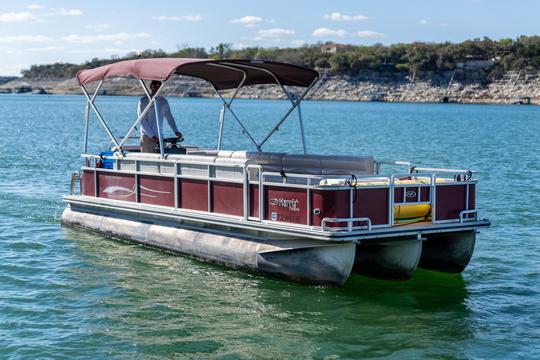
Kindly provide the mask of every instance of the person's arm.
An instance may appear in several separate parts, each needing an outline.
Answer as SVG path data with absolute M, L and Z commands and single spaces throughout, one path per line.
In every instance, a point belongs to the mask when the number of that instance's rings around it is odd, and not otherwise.
M 179 131 L 176 125 L 175 120 L 170 109 L 169 102 L 165 99 L 163 99 L 163 109 L 162 107 L 163 114 L 169 125 L 174 132 L 177 137 L 182 137 L 182 135 Z

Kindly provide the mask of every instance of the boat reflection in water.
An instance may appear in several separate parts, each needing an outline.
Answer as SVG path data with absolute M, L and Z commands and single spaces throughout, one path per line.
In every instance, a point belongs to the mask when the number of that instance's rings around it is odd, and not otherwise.
M 465 350 L 463 342 L 474 337 L 472 333 L 467 285 L 460 274 L 448 274 L 420 269 L 415 277 L 409 281 L 380 281 L 353 274 L 344 287 L 305 286 L 234 270 L 224 270 L 220 266 L 149 250 L 137 245 L 126 245 L 117 241 L 106 241 L 105 237 L 96 234 L 65 228 L 66 239 L 72 239 L 83 260 L 76 268 L 68 272 L 69 282 L 85 285 L 84 314 L 99 320 L 93 326 L 93 332 L 108 337 L 107 342 L 115 354 L 129 354 L 135 351 L 140 354 L 164 355 L 176 353 L 219 354 L 235 354 L 245 357 L 255 357 L 265 343 L 266 356 L 279 356 L 288 351 L 292 354 L 303 354 L 308 357 L 322 357 L 334 354 L 361 354 L 365 356 L 385 356 L 408 349 L 418 354 L 436 348 L 437 353 L 455 356 Z
M 419 266 L 445 272 L 459 273 L 466 267 L 473 253 L 477 230 L 491 224 L 478 216 L 475 197 L 477 182 L 469 170 L 416 167 L 408 162 L 378 161 L 371 156 L 320 155 L 307 153 L 300 104 L 319 77 L 316 71 L 288 64 L 256 60 L 220 60 L 167 58 L 123 61 L 79 72 L 77 78 L 87 99 L 85 140 L 82 171 L 73 174 L 70 194 L 63 198 L 69 204 L 62 216 L 63 223 L 112 235 L 146 245 L 192 256 L 205 260 L 303 282 L 343 285 L 353 271 L 378 278 L 409 279 Z M 202 149 L 195 146 L 180 146 L 175 139 L 159 139 L 159 153 L 141 153 L 139 147 L 126 144 L 132 133 L 149 111 L 159 111 L 153 105 L 164 86 L 151 96 L 143 80 L 166 81 L 176 74 L 204 79 L 212 86 L 223 103 L 216 149 Z M 282 89 L 291 106 L 262 141 L 256 141 L 231 107 L 239 90 L 250 85 L 274 84 Z M 123 138 L 115 137 L 94 103 L 103 82 L 117 76 L 130 77 L 138 80 L 149 101 Z M 304 155 L 262 151 L 263 146 L 293 112 L 298 114 Z M 254 145 L 255 151 L 228 151 L 221 148 L 225 115 L 242 126 L 243 132 Z M 94 113 L 112 140 L 112 148 L 99 154 L 89 154 L 87 149 L 90 112 Z M 401 173 L 383 173 L 388 165 L 404 167 Z M 232 97 L 226 100 L 222 93 L 233 89 Z M 301 89 L 298 96 L 293 95 L 293 89 Z M 75 190 L 78 181 L 81 189 Z M 90 91 L 91 84 L 98 84 Z

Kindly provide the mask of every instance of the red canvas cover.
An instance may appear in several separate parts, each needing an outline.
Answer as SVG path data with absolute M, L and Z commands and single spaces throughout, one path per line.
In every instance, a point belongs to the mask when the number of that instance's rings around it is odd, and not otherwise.
M 142 80 L 166 80 L 174 73 L 203 79 L 209 81 L 219 90 L 237 88 L 245 76 L 244 85 L 276 84 L 276 77 L 282 85 L 291 86 L 308 87 L 318 76 L 317 71 L 294 65 L 270 61 L 237 59 L 214 60 L 206 59 L 184 58 L 152 58 L 150 59 L 143 59 L 122 61 L 102 66 L 94 69 L 82 70 L 77 73 L 78 83 L 82 85 L 112 77 L 129 77 Z

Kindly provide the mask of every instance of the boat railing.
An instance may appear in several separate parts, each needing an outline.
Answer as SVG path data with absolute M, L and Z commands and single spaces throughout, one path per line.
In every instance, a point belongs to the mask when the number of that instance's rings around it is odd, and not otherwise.
M 314 231 L 351 232 L 362 230 L 370 231 L 379 228 L 388 228 L 396 225 L 394 221 L 394 207 L 415 204 L 426 204 L 431 206 L 430 216 L 433 224 L 456 222 L 461 223 L 478 219 L 478 210 L 469 208 L 469 195 L 470 187 L 477 182 L 469 176 L 456 177 L 456 175 L 470 174 L 469 170 L 461 170 L 413 167 L 410 163 L 400 162 L 400 165 L 407 166 L 410 172 L 385 176 L 378 174 L 349 177 L 345 175 L 327 175 L 277 172 L 273 171 L 265 171 L 263 166 L 256 164 L 231 164 L 216 162 L 160 158 L 143 159 L 114 156 L 103 156 L 92 154 L 83 154 L 85 165 L 82 170 L 93 171 L 96 179 L 98 172 L 106 172 L 130 174 L 135 176 L 135 184 L 139 185 L 139 176 L 143 175 L 168 177 L 174 179 L 175 208 L 179 209 L 178 198 L 178 180 L 189 179 L 208 182 L 208 212 L 212 212 L 212 193 L 210 189 L 213 182 L 218 182 L 243 184 L 243 213 L 240 221 L 276 222 L 268 219 L 265 213 L 265 195 L 267 186 L 300 189 L 306 190 L 306 214 L 307 222 L 303 224 L 286 224 L 290 226 L 308 227 Z M 379 188 L 388 189 L 388 222 L 375 225 L 370 217 L 355 217 L 353 211 L 356 191 L 366 188 L 375 189 Z M 322 218 L 320 226 L 312 226 L 312 218 L 315 210 L 312 205 L 312 193 L 314 191 L 335 190 L 349 192 L 349 216 L 344 218 L 328 217 Z M 449 186 L 456 185 L 466 185 L 466 206 L 456 219 L 437 220 L 437 188 L 441 185 Z M 254 184 L 258 190 L 258 214 L 253 217 L 250 203 L 250 188 Z M 113 169 L 98 168 L 97 161 L 111 159 L 114 165 Z M 417 201 L 407 201 L 405 194 L 415 188 L 417 196 Z M 321 185 L 321 180 L 340 179 L 345 181 L 339 184 Z M 231 176 L 220 176 L 219 168 L 235 169 Z M 140 171 L 147 163 L 158 164 L 152 171 Z M 423 188 L 428 188 L 429 198 L 422 201 Z M 126 161 L 133 164 L 127 171 L 121 164 Z M 191 167 L 198 171 L 183 173 L 181 169 Z M 396 194 L 403 191 L 402 201 L 395 201 Z M 98 193 L 97 181 L 94 181 L 96 197 Z M 336 226 L 343 223 L 346 226 Z
M 349 232 L 357 230 L 365 230 L 372 231 L 372 223 L 370 218 L 366 217 L 359 217 L 357 218 L 324 218 L 321 222 L 321 227 L 322 231 L 336 231 L 336 229 L 341 232 L 342 228 L 330 227 L 327 226 L 328 223 L 347 223 L 347 231 Z M 358 222 L 364 222 L 367 224 L 363 225 L 354 226 L 354 223 Z

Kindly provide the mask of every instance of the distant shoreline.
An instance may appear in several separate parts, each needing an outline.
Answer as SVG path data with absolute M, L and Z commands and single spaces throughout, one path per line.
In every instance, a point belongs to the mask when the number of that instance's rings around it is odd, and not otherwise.
M 536 74 L 529 74 L 520 81 L 515 80 L 519 74 L 507 73 L 500 79 L 489 81 L 482 79 L 473 79 L 450 81 L 451 74 L 425 74 L 421 78 L 414 80 L 407 73 L 389 76 L 380 76 L 376 73 L 366 73 L 356 77 L 323 73 L 320 79 L 306 99 L 315 100 L 366 102 L 372 101 L 414 103 L 439 103 L 443 102 L 467 104 L 508 104 L 521 103 L 540 104 L 540 76 Z M 30 79 L 19 78 L 0 85 L 0 94 L 15 90 L 41 94 L 81 95 L 81 90 L 75 79 Z M 174 79 L 168 82 L 163 92 L 164 96 L 213 98 L 215 93 L 201 80 L 183 77 Z M 123 95 L 142 96 L 138 83 L 128 79 L 116 79 L 104 83 L 102 93 L 106 95 Z M 283 93 L 275 86 L 254 86 L 240 92 L 239 98 L 272 99 L 284 99 Z

